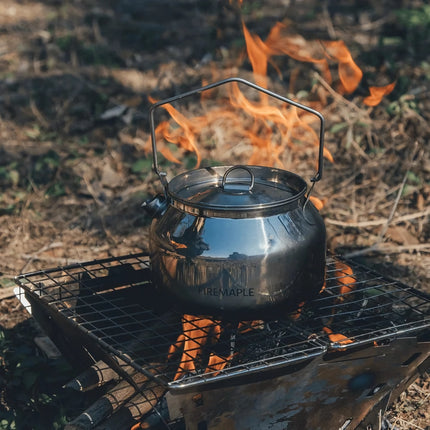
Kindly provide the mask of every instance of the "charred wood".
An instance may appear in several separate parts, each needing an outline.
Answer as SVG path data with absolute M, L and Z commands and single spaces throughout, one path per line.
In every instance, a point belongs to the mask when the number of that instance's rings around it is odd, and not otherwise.
M 104 422 L 95 428 L 95 430 L 116 430 L 128 428 L 138 423 L 142 417 L 151 412 L 165 393 L 166 389 L 161 386 L 149 386 L 152 384 L 148 384 L 148 386 L 143 388 L 140 393 L 133 397 L 120 409 Z M 160 419 L 158 415 L 154 414 L 156 417 L 149 421 L 158 423 Z
M 107 365 L 104 361 L 100 360 L 72 380 L 65 384 L 63 388 L 70 388 L 78 391 L 85 392 L 101 386 L 109 382 L 121 379 L 117 372 Z M 125 372 L 132 373 L 133 368 L 125 363 L 119 363 Z
M 95 402 L 75 419 L 65 426 L 65 430 L 88 430 L 92 429 L 121 407 L 136 393 L 136 389 L 126 381 L 121 381 L 113 388 Z M 135 372 L 134 374 L 130 375 L 136 385 L 140 386 L 148 380 L 147 377 L 139 372 Z

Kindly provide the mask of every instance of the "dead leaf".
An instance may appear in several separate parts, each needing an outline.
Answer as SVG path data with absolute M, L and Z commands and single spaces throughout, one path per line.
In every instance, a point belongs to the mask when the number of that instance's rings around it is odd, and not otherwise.
M 120 187 L 124 182 L 124 177 L 113 169 L 110 165 L 106 163 L 103 167 L 102 169 L 102 173 L 101 182 L 102 186 L 109 188 L 113 188 Z
M 386 234 L 392 241 L 402 245 L 410 245 L 417 244 L 419 243 L 418 239 L 407 230 L 405 226 L 395 226 L 389 227 Z

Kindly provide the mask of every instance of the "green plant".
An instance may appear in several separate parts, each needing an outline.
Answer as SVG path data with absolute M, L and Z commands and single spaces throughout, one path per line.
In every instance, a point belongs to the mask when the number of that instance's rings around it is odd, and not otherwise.
M 419 113 L 417 104 L 414 97 L 410 95 L 406 94 L 398 99 L 390 103 L 387 108 L 387 112 L 391 115 L 399 115 L 403 113 L 411 110 Z
M 417 8 L 403 8 L 395 11 L 395 14 L 399 23 L 404 29 L 402 37 L 404 40 L 405 45 L 408 51 L 414 54 L 423 54 L 427 55 L 428 42 L 430 38 L 430 5 L 424 4 Z
M 3 411 L 0 405 L 0 430 L 43 430 L 48 429 L 58 430 L 62 429 L 69 418 L 72 410 L 73 404 L 68 394 L 61 389 L 62 385 L 73 376 L 73 371 L 69 364 L 63 359 L 50 360 L 39 354 L 33 342 L 34 331 L 31 327 L 25 331 L 26 335 L 16 335 L 13 330 L 0 330 L 0 377 L 4 383 L 0 390 L 2 400 L 7 402 L 7 410 Z

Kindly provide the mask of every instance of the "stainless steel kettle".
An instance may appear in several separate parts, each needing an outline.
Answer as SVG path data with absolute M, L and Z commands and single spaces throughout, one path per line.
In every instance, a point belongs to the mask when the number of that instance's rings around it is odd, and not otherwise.
M 322 218 L 310 200 L 305 180 L 292 172 L 270 167 L 244 165 L 201 168 L 182 173 L 168 182 L 164 173 L 159 171 L 154 123 L 154 110 L 167 103 L 231 82 L 240 83 L 316 115 L 320 121 L 320 139 L 318 169 L 311 182 L 318 182 L 322 176 L 324 121 L 321 113 L 240 78 L 231 78 L 152 104 L 150 114 L 154 169 L 162 182 L 165 193 L 143 204 L 147 211 L 154 217 L 150 232 L 150 254 L 153 282 L 165 299 L 171 299 L 189 313 L 219 315 L 234 318 L 262 318 L 286 313 L 297 308 L 298 304 L 315 296 L 322 288 L 325 276 L 326 232 Z

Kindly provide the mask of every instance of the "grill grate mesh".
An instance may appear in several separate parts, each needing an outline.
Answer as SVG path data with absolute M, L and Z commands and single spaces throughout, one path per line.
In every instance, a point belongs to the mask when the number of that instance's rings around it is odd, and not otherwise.
M 18 276 L 16 280 L 30 298 L 37 301 L 61 323 L 63 321 L 99 345 L 107 352 L 126 362 L 161 385 L 179 389 L 266 370 L 308 360 L 332 350 L 342 350 L 361 345 L 370 344 L 401 335 L 422 330 L 430 326 L 430 297 L 397 281 L 392 280 L 356 263 L 335 258 L 328 258 L 325 287 L 316 300 L 303 304 L 296 312 L 274 321 L 219 321 L 206 317 L 184 315 L 176 309 L 168 307 L 152 288 L 148 255 L 141 253 L 34 272 Z

